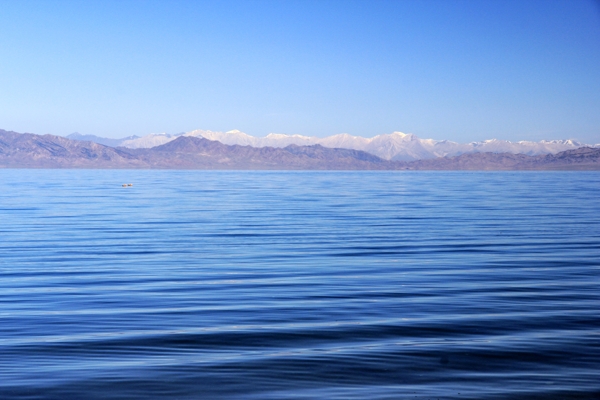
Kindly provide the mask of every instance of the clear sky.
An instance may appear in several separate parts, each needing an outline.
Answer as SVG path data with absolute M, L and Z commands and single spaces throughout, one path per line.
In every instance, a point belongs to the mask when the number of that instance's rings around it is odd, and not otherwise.
M 589 143 L 600 143 L 600 2 L 592 0 L 354 1 L 303 0 L 251 1 L 38 1 L 0 0 L 0 128 L 22 132 L 64 135 L 77 131 L 111 138 L 160 132 L 175 133 L 196 129 L 225 130 L 238 129 L 258 137 L 272 132 L 324 136 L 345 132 L 367 137 L 399 130 L 424 138 L 447 139 L 462 142 L 487 139 L 530 140 L 573 138 Z

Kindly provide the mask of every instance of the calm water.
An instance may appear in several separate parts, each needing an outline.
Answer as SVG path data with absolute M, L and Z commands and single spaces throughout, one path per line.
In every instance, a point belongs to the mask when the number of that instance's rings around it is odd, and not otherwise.
M 248 398 L 253 399 L 319 398 L 360 399 L 600 399 L 600 172 L 519 172 L 467 173 L 415 172 L 273 172 L 0 170 L 0 399 Z

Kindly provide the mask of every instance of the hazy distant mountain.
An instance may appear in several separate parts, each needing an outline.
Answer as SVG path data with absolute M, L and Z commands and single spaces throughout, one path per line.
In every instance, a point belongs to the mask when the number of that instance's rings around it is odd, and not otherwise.
M 470 170 L 600 170 L 600 148 L 581 148 L 550 154 L 532 156 L 523 154 L 501 153 L 469 153 L 458 156 L 419 160 L 410 162 L 386 160 L 364 151 L 349 149 L 323 147 L 319 144 L 306 146 L 291 144 L 285 147 L 257 147 L 225 144 L 202 137 L 181 136 L 162 145 L 149 148 L 128 149 L 123 147 L 114 148 L 89 141 L 74 140 L 52 135 L 23 134 L 0 130 L 0 168 L 144 168 L 219 169 L 334 169 L 357 170 L 377 169 Z M 417 143 L 410 150 L 414 153 L 421 150 L 415 137 L 407 139 Z
M 121 146 L 124 141 L 139 139 L 141 137 L 135 135 L 120 139 L 115 139 L 99 137 L 94 135 L 84 135 L 76 132 L 67 136 L 68 139 L 82 141 L 89 141 L 108 146 L 115 147 Z
M 141 137 L 134 135 L 118 139 L 100 137 L 93 135 L 83 135 L 76 132 L 67 136 L 68 139 L 83 141 L 89 141 L 108 146 L 115 147 L 140 148 L 150 148 L 164 144 L 184 134 L 182 133 L 172 135 L 164 133 L 153 133 Z
M 298 135 L 270 134 L 262 138 L 254 137 L 237 130 L 226 132 L 219 132 L 203 130 L 196 130 L 184 134 L 184 136 L 201 137 L 230 145 L 247 145 L 255 147 L 285 147 L 291 144 L 306 146 L 318 144 L 330 148 L 344 148 L 365 151 L 387 160 L 408 161 L 483 152 L 523 154 L 531 155 L 548 154 L 555 154 L 562 151 L 584 147 L 600 147 L 600 145 L 590 146 L 571 140 L 560 140 L 533 142 L 527 141 L 513 142 L 494 139 L 481 142 L 475 142 L 464 144 L 448 141 L 438 141 L 431 139 L 420 139 L 416 135 L 397 132 L 379 135 L 371 138 L 341 134 L 321 138 Z M 177 135 L 154 134 L 126 141 L 120 145 L 131 148 L 147 148 L 163 144 L 175 139 Z

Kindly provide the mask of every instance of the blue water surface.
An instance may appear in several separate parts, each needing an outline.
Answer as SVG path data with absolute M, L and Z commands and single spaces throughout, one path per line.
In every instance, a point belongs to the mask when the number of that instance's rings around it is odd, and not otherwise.
M 275 399 L 600 399 L 600 172 L 307 172 L 74 170 L 4 170 L 0 170 L 0 399 L 190 399 L 213 398 Z

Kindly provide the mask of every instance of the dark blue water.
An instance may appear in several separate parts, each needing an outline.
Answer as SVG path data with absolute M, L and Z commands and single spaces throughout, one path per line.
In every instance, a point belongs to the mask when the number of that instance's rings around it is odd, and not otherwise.
M 198 399 L 202 398 L 479 399 L 600 399 L 600 172 L 519 172 L 461 173 L 423 172 L 271 172 L 0 170 L 0 399 Z

